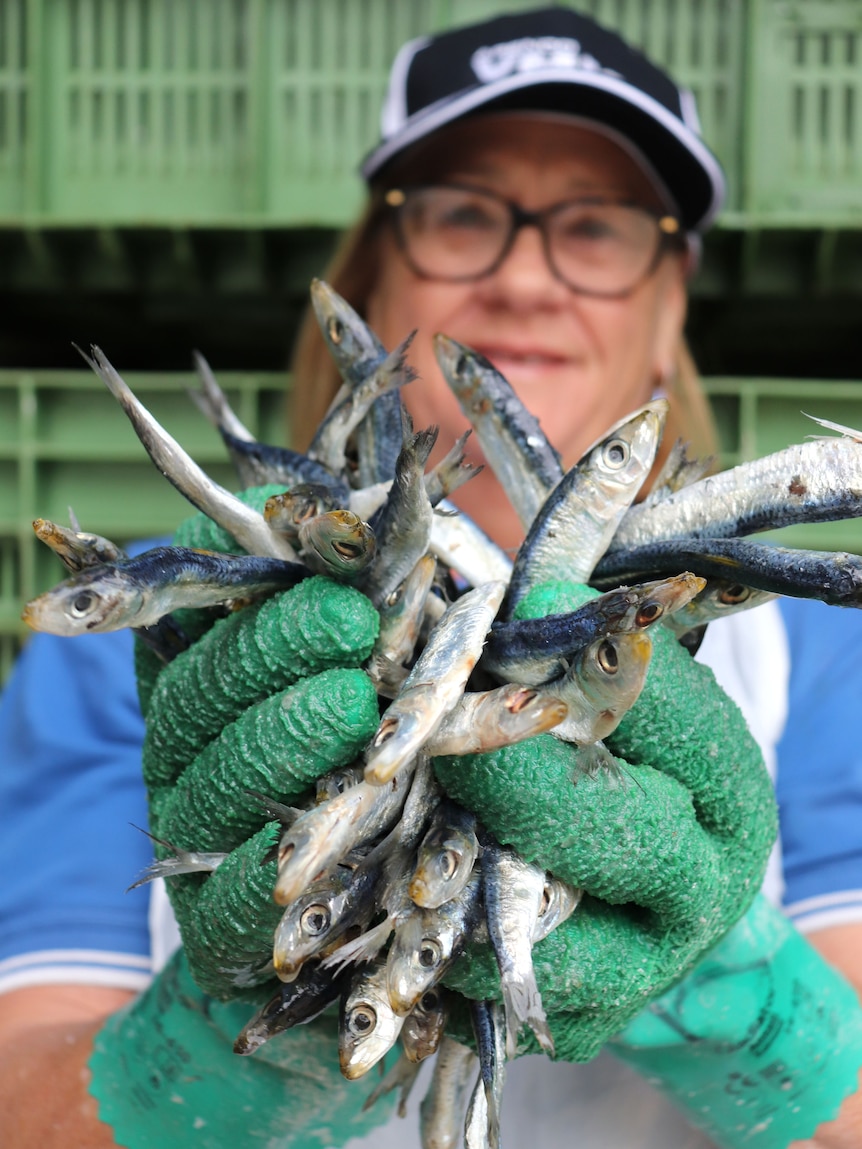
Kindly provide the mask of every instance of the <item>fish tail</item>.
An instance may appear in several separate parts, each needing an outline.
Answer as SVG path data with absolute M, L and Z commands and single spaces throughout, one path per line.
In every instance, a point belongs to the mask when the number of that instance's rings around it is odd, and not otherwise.
M 525 1025 L 531 1029 L 543 1050 L 552 1056 L 554 1052 L 554 1044 L 547 1022 L 539 990 L 534 975 L 531 971 L 529 976 L 520 977 L 516 980 L 503 979 L 502 985 L 507 1031 L 507 1058 L 514 1059 L 517 1054 L 517 1037 Z

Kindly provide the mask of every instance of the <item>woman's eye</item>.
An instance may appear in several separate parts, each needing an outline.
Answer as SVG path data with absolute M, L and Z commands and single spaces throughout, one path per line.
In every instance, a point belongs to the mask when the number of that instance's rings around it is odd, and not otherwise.
M 486 210 L 479 205 L 464 205 L 440 214 L 438 225 L 444 228 L 478 230 L 486 230 L 495 227 L 494 222 Z

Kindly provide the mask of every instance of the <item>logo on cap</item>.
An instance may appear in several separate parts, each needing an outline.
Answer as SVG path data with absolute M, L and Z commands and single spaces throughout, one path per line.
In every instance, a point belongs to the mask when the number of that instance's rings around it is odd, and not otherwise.
M 552 69 L 566 69 L 595 72 L 616 76 L 621 75 L 612 69 L 602 67 L 594 56 L 581 50 L 580 42 L 570 37 L 526 37 L 477 49 L 471 57 L 471 66 L 478 79 L 483 83 L 489 83 L 513 74 Z

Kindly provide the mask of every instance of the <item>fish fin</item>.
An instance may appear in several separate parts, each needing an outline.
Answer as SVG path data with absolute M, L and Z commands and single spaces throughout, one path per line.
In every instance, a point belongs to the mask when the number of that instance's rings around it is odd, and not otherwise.
M 397 1110 L 399 1117 L 406 1117 L 406 1104 L 411 1090 L 416 1080 L 420 1067 L 420 1063 L 412 1063 L 402 1051 L 399 1058 L 369 1095 L 362 1107 L 363 1112 L 369 1110 L 381 1097 L 395 1089 L 400 1089 L 400 1096 Z M 384 1065 L 381 1061 L 381 1070 Z
M 285 827 L 291 826 L 302 811 L 297 808 L 286 805 L 258 791 L 246 789 L 245 793 L 254 800 L 261 810 L 273 819 L 278 821 Z
M 359 963 L 373 960 L 388 939 L 394 927 L 393 919 L 387 915 L 382 922 L 341 946 L 327 957 L 321 963 L 324 968 L 335 968 L 339 971 L 352 962 Z
M 620 783 L 625 786 L 625 778 L 622 765 L 608 750 L 602 741 L 598 740 L 592 743 L 579 746 L 573 771 L 573 784 L 577 784 L 579 776 L 595 778 L 602 772 L 606 772 L 613 784 Z
M 77 533 L 82 533 L 80 523 L 71 505 L 68 506 L 68 511 L 71 529 Z
M 827 419 L 820 418 L 809 414 L 804 411 L 800 413 L 823 427 L 834 431 L 858 443 L 862 443 L 862 431 L 852 429 L 846 426 Z M 815 436 L 811 435 L 806 438 L 824 438 L 821 436 Z
M 514 1059 L 517 1054 L 517 1038 L 523 1026 L 529 1026 L 543 1050 L 552 1056 L 554 1052 L 554 1044 L 547 1022 L 540 994 L 532 969 L 528 976 L 514 980 L 507 978 L 503 979 L 501 985 L 503 996 L 507 1030 L 506 1051 L 508 1060 Z
M 154 880 L 161 877 L 166 878 L 188 873 L 203 872 L 209 873 L 218 867 L 212 861 L 196 860 L 193 854 L 184 858 L 174 857 L 161 860 L 156 860 L 142 870 L 136 881 L 126 888 L 125 892 L 129 892 Z

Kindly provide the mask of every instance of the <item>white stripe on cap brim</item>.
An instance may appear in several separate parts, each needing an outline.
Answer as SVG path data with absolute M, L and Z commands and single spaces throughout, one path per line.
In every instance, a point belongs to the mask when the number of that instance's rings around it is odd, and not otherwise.
M 709 177 L 712 190 L 710 203 L 695 225 L 698 230 L 704 230 L 711 224 L 724 202 L 726 187 L 723 172 L 717 160 L 699 137 L 662 104 L 636 87 L 619 78 L 599 73 L 580 73 L 574 77 L 571 70 L 551 68 L 512 75 L 473 89 L 454 99 L 446 96 L 418 114 L 395 135 L 380 145 L 363 163 L 360 174 L 368 181 L 390 159 L 409 145 L 422 139 L 439 128 L 500 97 L 523 88 L 537 87 L 546 84 L 569 84 L 602 90 L 645 112 L 681 144 Z

